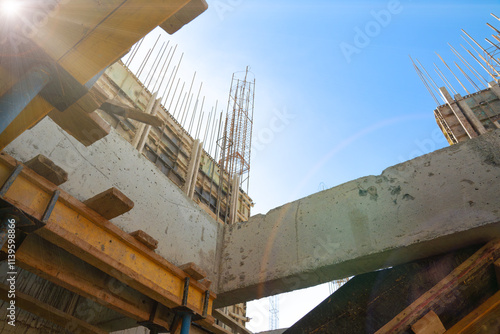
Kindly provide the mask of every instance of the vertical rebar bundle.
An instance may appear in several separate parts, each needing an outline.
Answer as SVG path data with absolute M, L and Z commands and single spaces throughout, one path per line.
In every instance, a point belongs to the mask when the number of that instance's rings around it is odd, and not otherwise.
M 250 82 L 248 66 L 243 79 L 238 79 L 234 73 L 233 75 L 223 135 L 218 142 L 221 149 L 221 166 L 228 174 L 230 178 L 237 175 L 239 176 L 248 175 L 250 170 L 250 163 L 253 121 L 255 78 Z M 241 177 L 241 183 L 248 179 Z
M 449 45 L 453 53 L 458 59 L 461 64 L 454 62 L 454 67 L 450 65 L 438 54 L 439 59 L 448 71 L 444 71 L 435 64 L 434 65 L 435 71 L 439 79 L 435 80 L 422 64 L 417 60 L 412 62 L 417 73 L 438 106 L 442 105 L 439 100 L 444 104 L 448 103 L 440 91 L 440 87 L 445 87 L 455 95 L 459 93 L 452 83 L 454 81 L 458 82 L 466 95 L 471 95 L 475 92 L 480 91 L 480 86 L 487 88 L 490 81 L 500 81 L 500 30 L 490 23 L 486 24 L 493 30 L 492 39 L 484 38 L 488 44 L 485 48 L 469 34 L 464 29 L 462 37 L 467 44 L 461 46 L 467 53 L 462 55 L 458 50 L 451 45 Z M 499 18 L 493 14 L 490 14 L 497 19 Z M 451 81 L 447 76 L 451 74 Z

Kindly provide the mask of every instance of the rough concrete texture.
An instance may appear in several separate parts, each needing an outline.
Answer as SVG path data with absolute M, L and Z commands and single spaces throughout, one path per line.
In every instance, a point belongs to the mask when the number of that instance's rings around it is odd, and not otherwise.
M 226 227 L 223 247 L 217 307 L 307 287 L 332 280 L 368 272 L 453 250 L 500 236 L 500 129 L 472 140 L 437 151 L 387 169 L 379 176 L 364 177 L 321 192 L 277 208 L 264 215 L 253 216 L 248 222 Z
M 106 137 L 88 147 L 84 146 L 61 129 L 47 117 L 42 122 L 23 134 L 4 150 L 17 159 L 24 162 L 39 154 L 44 155 L 69 173 L 68 181 L 61 186 L 62 189 L 81 201 L 88 199 L 112 187 L 116 187 L 136 204 L 132 210 L 111 221 L 128 233 L 138 230 L 142 230 L 159 241 L 156 252 L 175 265 L 181 265 L 188 262 L 194 262 L 207 272 L 209 279 L 216 283 L 218 264 L 216 252 L 219 239 L 222 234 L 222 228 L 151 163 L 119 135 L 113 131 Z M 212 284 L 212 289 L 216 291 L 216 284 Z

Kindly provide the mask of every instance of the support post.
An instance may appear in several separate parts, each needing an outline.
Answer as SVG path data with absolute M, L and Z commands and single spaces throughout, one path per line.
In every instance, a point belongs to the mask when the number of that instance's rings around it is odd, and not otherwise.
M 132 142 L 132 146 L 137 148 L 142 138 L 146 128 L 146 124 L 142 123 L 141 123 L 138 129 Z M 144 113 L 147 114 L 151 114 L 152 111 L 155 106 L 156 102 L 157 93 L 154 93 L 150 99 Z
M 0 119 L 0 133 L 4 131 L 10 124 L 42 90 L 49 82 L 50 76 L 48 70 L 41 66 L 33 67 L 25 76 L 0 98 L 0 112 L 2 116 Z
M 444 98 L 466 133 L 469 138 L 473 138 L 478 136 L 478 135 L 471 125 L 469 121 L 465 116 L 461 110 L 457 102 L 452 98 L 450 94 L 445 87 L 440 87 L 440 91 L 443 97 Z
M 472 125 L 475 129 L 478 134 L 481 135 L 487 132 L 487 131 L 481 122 L 460 94 L 456 94 L 454 97 L 458 105 Z
M 237 221 L 237 211 L 239 195 L 239 191 L 240 177 L 239 175 L 235 175 L 233 178 L 232 182 L 231 189 L 230 210 L 230 224 L 235 224 Z
M 191 325 L 191 318 L 192 318 L 191 314 L 187 313 L 185 313 L 184 315 L 183 313 L 181 332 L 181 334 L 189 334 Z
M 191 158 L 188 167 L 187 173 L 186 182 L 183 187 L 183 191 L 192 199 L 194 194 L 196 183 L 202 151 L 202 145 L 199 140 L 195 140 L 192 147 L 191 152 Z

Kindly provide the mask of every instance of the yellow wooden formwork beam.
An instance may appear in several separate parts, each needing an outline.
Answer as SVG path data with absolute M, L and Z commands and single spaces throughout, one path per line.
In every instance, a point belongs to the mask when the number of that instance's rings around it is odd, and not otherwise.
M 48 51 L 54 46 L 49 37 L 52 33 L 52 38 L 58 38 L 53 35 L 61 30 L 53 28 L 43 34 L 47 38 L 39 39 L 35 37 L 34 41 L 48 53 L 52 55 L 55 60 L 81 83 L 85 84 L 98 73 L 121 57 L 141 38 L 181 9 L 187 4 L 190 0 L 153 0 L 145 1 L 141 0 L 113 1 L 109 2 L 105 5 L 95 5 L 94 1 L 72 0 L 62 5 L 59 13 L 53 19 L 64 22 L 73 19 L 85 26 L 85 30 L 78 27 L 70 29 L 65 38 L 67 42 L 58 45 L 59 51 Z M 75 13 L 82 9 L 82 14 L 75 19 Z M 69 19 L 63 17 L 67 13 L 71 14 Z M 92 11 L 92 7 L 100 9 Z
M 198 322 L 205 326 L 213 326 L 212 307 L 216 295 L 212 292 L 208 292 L 208 302 L 205 308 L 207 288 L 193 279 L 189 280 L 187 303 L 183 305 L 184 287 L 188 275 L 149 249 L 134 238 L 105 219 L 65 192 L 61 191 L 45 226 L 35 232 L 40 236 L 147 296 L 172 309 L 182 307 L 190 310 L 196 316 L 202 316 L 205 309 L 206 317 Z M 5 193 L 3 199 L 38 220 L 42 220 L 57 189 L 59 188 L 25 167 Z M 5 183 L 19 163 L 5 153 L 0 153 L 0 185 Z
M 40 9 L 47 14 L 44 18 L 44 24 L 35 28 L 30 39 L 46 52 L 54 61 L 58 62 L 81 83 L 85 84 L 99 72 L 117 60 L 127 52 L 133 44 L 156 27 L 177 13 L 191 1 L 189 0 L 111 0 L 107 1 L 91 0 L 64 0 L 54 7 L 49 0 L 45 7 Z

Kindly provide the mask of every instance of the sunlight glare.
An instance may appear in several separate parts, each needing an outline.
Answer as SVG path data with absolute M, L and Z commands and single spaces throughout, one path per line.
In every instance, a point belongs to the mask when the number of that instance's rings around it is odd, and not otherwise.
M 2 1 L 1 2 L 1 8 L 2 14 L 9 16 L 11 16 L 15 15 L 20 11 L 21 5 L 20 1 L 18 0 L 4 0 Z

